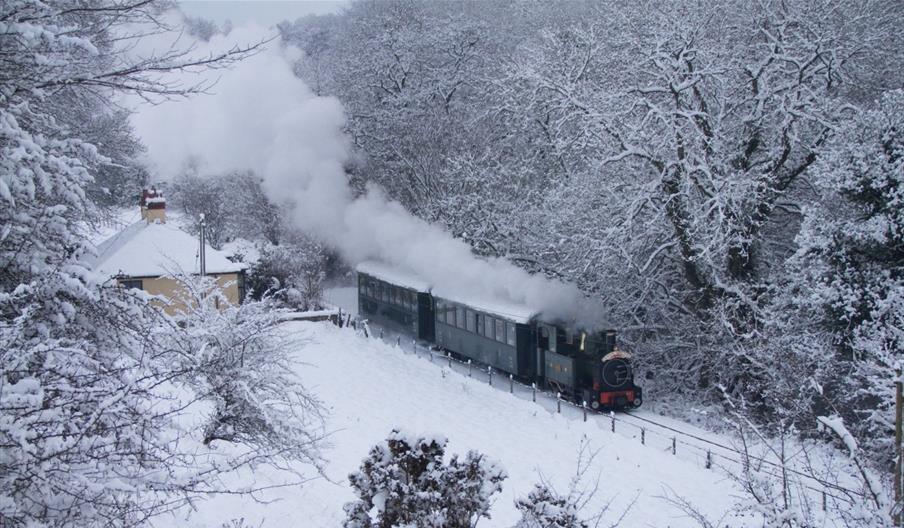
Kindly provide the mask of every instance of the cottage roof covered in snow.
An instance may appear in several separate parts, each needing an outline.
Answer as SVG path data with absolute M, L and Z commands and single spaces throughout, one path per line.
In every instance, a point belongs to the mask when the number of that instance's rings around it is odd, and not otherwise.
M 97 246 L 97 255 L 92 262 L 94 270 L 105 277 L 125 276 L 130 277 L 154 277 L 179 273 L 196 274 L 200 272 L 199 243 L 197 238 L 173 226 L 163 223 L 148 223 L 142 220 L 131 225 Z M 248 265 L 229 261 L 224 253 L 207 246 L 206 251 L 206 272 L 215 274 L 224 273 L 234 273 L 246 269 Z
M 375 261 L 366 261 L 361 263 L 356 267 L 357 271 L 396 285 L 405 287 L 422 292 L 429 292 L 442 299 L 463 304 L 478 310 L 485 312 L 519 323 L 526 323 L 533 317 L 539 314 L 539 310 L 511 301 L 490 298 L 487 294 L 468 293 L 464 285 L 457 291 L 446 285 L 439 287 L 426 281 L 416 274 Z

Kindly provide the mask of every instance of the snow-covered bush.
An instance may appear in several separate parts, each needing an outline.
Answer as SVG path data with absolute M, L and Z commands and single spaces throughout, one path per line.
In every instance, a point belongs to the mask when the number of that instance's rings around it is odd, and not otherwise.
M 569 501 L 567 497 L 562 497 L 545 484 L 537 484 L 527 497 L 516 501 L 516 505 L 522 516 L 515 528 L 589 528 L 589 524 L 580 519 L 576 505 Z
M 280 246 L 267 246 L 261 252 L 259 260 L 252 266 L 247 275 L 247 283 L 249 294 L 253 299 L 271 297 L 282 302 L 286 307 L 302 310 L 317 310 L 322 308 L 323 282 L 325 278 L 327 262 L 323 246 L 302 237 L 297 237 Z
M 269 299 L 232 306 L 213 277 L 174 275 L 184 295 L 180 301 L 190 308 L 175 318 L 182 330 L 171 341 L 177 356 L 183 358 L 182 369 L 185 381 L 193 388 L 197 399 L 211 403 L 211 409 L 203 434 L 203 443 L 207 445 L 220 441 L 251 446 L 271 462 L 278 460 L 301 461 L 319 468 L 320 462 L 319 446 L 324 435 L 320 402 L 304 388 L 294 371 L 294 363 L 290 357 L 291 347 L 299 345 L 278 331 L 281 311 L 275 309 Z
M 358 499 L 345 505 L 346 517 L 344 528 L 472 528 L 483 517 L 489 518 L 490 499 L 502 489 L 501 483 L 506 477 L 505 472 L 479 453 L 470 450 L 463 459 L 454 454 L 449 461 L 445 461 L 446 439 L 412 436 L 394 429 L 384 442 L 373 447 L 358 472 L 350 474 L 349 479 Z
M 566 493 L 560 493 L 552 483 L 542 477 L 527 496 L 516 500 L 515 505 L 522 515 L 515 528 L 589 528 L 599 526 L 609 511 L 609 503 L 594 511 L 589 509 L 600 489 L 600 475 L 587 474 L 598 451 L 591 450 L 589 442 L 586 438 L 581 441 L 577 459 L 575 472 L 568 483 Z M 617 526 L 631 508 L 633 502 L 615 519 L 608 519 L 607 525 L 611 528 Z

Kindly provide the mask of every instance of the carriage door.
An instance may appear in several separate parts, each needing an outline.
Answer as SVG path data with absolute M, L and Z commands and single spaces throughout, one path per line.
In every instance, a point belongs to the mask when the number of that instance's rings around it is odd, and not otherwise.
M 555 346 L 555 328 L 544 324 L 538 324 L 536 336 L 537 341 L 536 346 L 536 370 L 539 386 L 546 387 L 546 373 L 545 369 L 546 363 L 546 351 L 550 350 L 550 342 Z
M 418 330 L 417 334 L 419 339 L 431 342 L 435 342 L 435 307 L 432 295 L 428 293 L 417 292 L 418 304 Z

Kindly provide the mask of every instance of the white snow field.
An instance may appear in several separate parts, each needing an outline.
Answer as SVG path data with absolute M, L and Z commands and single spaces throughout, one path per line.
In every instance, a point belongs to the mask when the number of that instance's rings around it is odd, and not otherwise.
M 563 492 L 576 469 L 579 450 L 584 440 L 598 453 L 592 464 L 588 486 L 599 476 L 599 488 L 594 501 L 596 507 L 611 501 L 606 527 L 631 506 L 619 527 L 688 527 L 698 525 L 660 497 L 668 492 L 678 493 L 716 521 L 731 508 L 739 491 L 717 471 L 706 469 L 650 442 L 642 446 L 638 438 L 611 433 L 608 417 L 592 415 L 586 424 L 579 413 L 555 414 L 539 404 L 498 389 L 498 383 L 509 384 L 507 379 L 497 379 L 495 388 L 487 385 L 486 379 L 442 367 L 444 359 L 431 362 L 425 356 L 325 323 L 294 322 L 283 325 L 292 338 L 299 360 L 307 363 L 298 370 L 306 386 L 322 400 L 328 411 L 327 424 L 331 446 L 325 450 L 327 478 L 317 478 L 301 487 L 270 490 L 256 497 L 218 496 L 198 504 L 196 510 L 174 520 L 180 525 L 216 528 L 233 519 L 243 518 L 248 527 L 338 527 L 343 522 L 343 504 L 354 498 L 346 476 L 357 468 L 371 446 L 383 440 L 394 427 L 416 434 L 440 434 L 449 439 L 447 453 L 463 453 L 470 449 L 479 450 L 503 465 L 509 476 L 491 511 L 492 518 L 480 521 L 480 527 L 511 527 L 519 517 L 513 501 L 526 495 L 542 475 Z M 275 471 L 262 469 L 245 477 L 264 485 L 278 481 Z M 745 526 L 744 519 L 729 516 L 720 525 Z

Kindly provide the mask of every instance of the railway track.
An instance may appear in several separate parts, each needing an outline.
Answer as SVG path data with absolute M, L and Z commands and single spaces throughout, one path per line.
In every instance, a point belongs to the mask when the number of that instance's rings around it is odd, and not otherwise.
M 865 499 L 865 493 L 837 483 L 828 481 L 794 466 L 795 456 L 801 452 L 789 454 L 784 465 L 778 460 L 742 451 L 723 438 L 708 437 L 707 433 L 684 430 L 643 410 L 614 413 L 594 411 L 583 405 L 563 399 L 559 395 L 522 382 L 507 374 L 468 360 L 461 360 L 434 348 L 430 344 L 413 340 L 408 336 L 359 321 L 356 326 L 368 336 L 397 346 L 403 353 L 414 354 L 434 363 L 445 372 L 452 372 L 493 386 L 499 390 L 507 390 L 516 397 L 532 401 L 549 411 L 588 421 L 595 421 L 599 427 L 628 438 L 633 438 L 654 449 L 669 451 L 674 455 L 707 468 L 720 469 L 732 475 L 751 469 L 776 479 L 791 478 L 797 481 L 796 485 L 810 493 L 815 502 L 821 500 L 824 510 L 829 500 L 851 504 Z

